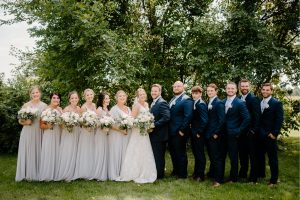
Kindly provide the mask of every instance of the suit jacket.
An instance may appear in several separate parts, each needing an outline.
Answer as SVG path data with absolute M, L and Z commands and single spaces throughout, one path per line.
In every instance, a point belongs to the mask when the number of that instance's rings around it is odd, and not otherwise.
M 149 134 L 150 138 L 151 141 L 154 142 L 167 141 L 168 137 L 168 129 L 170 117 L 170 112 L 168 103 L 161 97 L 156 101 L 156 102 L 152 108 L 151 107 L 150 111 L 154 116 L 154 123 L 155 127 L 151 133 Z
M 207 139 L 211 137 L 215 134 L 220 136 L 224 125 L 225 119 L 225 106 L 223 101 L 222 101 L 217 97 L 211 102 L 212 107 L 208 109 L 208 123 L 205 132 L 205 136 Z
M 269 107 L 264 109 L 262 115 L 261 114 L 260 127 L 260 136 L 264 137 L 271 133 L 275 136 L 279 136 L 278 135 L 283 124 L 284 115 L 282 103 L 280 102 L 276 99 L 272 97 L 269 101 L 268 103 Z
M 208 114 L 207 107 L 206 103 L 202 100 L 201 100 L 196 103 L 195 108 L 193 111 L 193 115 L 191 121 L 191 128 L 192 134 L 196 136 L 198 134 L 203 137 L 204 133 L 208 120 Z
M 249 131 L 253 133 L 258 133 L 259 131 L 260 118 L 261 114 L 260 102 L 259 100 L 254 94 L 250 93 L 249 93 L 245 99 L 247 108 L 250 115 L 250 123 L 246 130 L 246 132 Z
M 170 112 L 171 116 L 169 124 L 169 136 L 173 136 L 178 135 L 180 130 L 182 132 L 186 135 L 190 133 L 190 123 L 193 113 L 193 100 L 188 95 L 184 94 L 183 94 L 176 100 L 176 104 L 171 107 Z
M 230 107 L 225 115 L 225 130 L 228 135 L 233 135 L 238 136 L 243 132 L 244 132 L 247 127 L 249 126 L 250 120 L 250 116 L 247 108 L 245 103 L 240 99 L 236 97 L 235 97 L 233 101 L 232 100 L 231 109 Z M 228 98 L 224 99 L 224 104 L 225 104 L 227 99 Z

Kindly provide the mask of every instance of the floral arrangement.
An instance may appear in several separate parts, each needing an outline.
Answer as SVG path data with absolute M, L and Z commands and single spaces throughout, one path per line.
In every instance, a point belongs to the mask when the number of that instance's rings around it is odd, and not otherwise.
M 148 133 L 152 131 L 152 130 L 155 126 L 154 125 L 154 117 L 151 113 L 147 111 L 148 112 L 143 112 L 136 117 L 134 121 L 134 125 L 140 129 L 140 134 L 143 135 L 148 135 Z
M 38 109 L 29 107 L 25 108 L 22 108 L 19 112 L 18 110 L 18 115 L 17 117 L 18 119 L 23 121 L 24 119 L 24 121 L 27 120 L 32 120 L 32 121 L 36 118 L 37 118 L 39 113 Z
M 76 112 L 67 112 L 63 113 L 60 117 L 60 123 L 69 131 L 67 132 L 72 132 L 72 131 L 74 127 L 79 125 L 79 121 L 80 117 Z
M 41 113 L 41 120 L 49 124 L 54 125 L 59 123 L 60 121 L 60 116 L 59 118 L 60 113 L 57 110 L 49 108 L 45 110 Z
M 101 117 L 100 117 L 98 122 L 98 126 L 102 129 L 103 129 L 107 134 L 109 130 L 115 122 L 115 121 L 111 116 L 105 115 Z
M 83 113 L 79 120 L 81 126 L 90 130 L 97 127 L 98 118 L 96 113 L 92 111 L 87 111 Z

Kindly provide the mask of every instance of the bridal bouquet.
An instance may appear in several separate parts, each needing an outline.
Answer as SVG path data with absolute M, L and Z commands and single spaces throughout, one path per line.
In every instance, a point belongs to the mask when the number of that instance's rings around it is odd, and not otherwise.
M 140 130 L 140 134 L 143 135 L 148 135 L 148 132 L 152 132 L 151 131 L 154 127 L 154 115 L 149 112 L 143 112 L 136 117 L 134 121 L 135 126 L 139 128 Z
M 105 115 L 101 117 L 98 122 L 99 122 L 99 127 L 105 131 L 107 134 L 109 130 L 115 122 L 113 118 L 107 115 Z
M 41 113 L 41 120 L 49 124 L 54 125 L 58 123 L 59 123 L 60 119 L 59 117 L 60 113 L 57 110 L 49 108 L 45 110 Z
M 119 125 L 120 129 L 125 130 L 127 130 L 133 127 L 134 119 L 129 115 L 122 114 L 119 116 L 120 117 L 116 119 L 116 123 Z
M 79 118 L 80 118 L 79 114 L 78 114 L 74 112 L 67 112 L 63 113 L 60 117 L 60 123 L 69 131 L 67 132 L 72 132 L 74 126 L 80 125 L 79 124 Z
M 34 108 L 26 107 L 28 108 L 22 108 L 19 112 L 18 110 L 18 114 L 17 118 L 20 120 L 24 121 L 29 120 L 33 121 L 34 119 L 38 117 L 39 112 L 38 109 Z
M 83 113 L 79 120 L 80 123 L 82 127 L 86 128 L 91 132 L 93 128 L 96 128 L 97 124 L 98 118 L 96 113 L 92 111 L 87 111 Z

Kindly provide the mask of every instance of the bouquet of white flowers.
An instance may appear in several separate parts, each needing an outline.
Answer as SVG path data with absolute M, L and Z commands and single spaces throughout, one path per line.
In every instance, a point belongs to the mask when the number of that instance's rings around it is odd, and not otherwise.
M 99 127 L 105 131 L 107 134 L 109 130 L 115 122 L 113 118 L 107 115 L 103 115 L 105 116 L 100 117 L 98 123 L 99 123 Z
M 116 119 L 116 123 L 120 126 L 118 127 L 123 130 L 127 130 L 133 127 L 134 120 L 130 115 L 122 114 Z
M 79 120 L 80 123 L 82 127 L 86 128 L 91 132 L 93 128 L 96 128 L 97 126 L 97 124 L 98 118 L 96 113 L 92 111 L 87 111 L 83 113 Z
M 148 135 L 148 132 L 152 132 L 151 131 L 154 127 L 154 115 L 149 112 L 143 112 L 137 116 L 134 121 L 134 125 L 140 129 L 140 134 L 143 135 Z
M 22 108 L 19 112 L 18 110 L 18 115 L 17 117 L 18 119 L 23 121 L 27 120 L 31 120 L 32 121 L 36 118 L 37 118 L 39 113 L 38 109 L 29 107 L 25 108 Z
M 57 110 L 49 108 L 45 110 L 41 113 L 41 120 L 52 125 L 54 125 L 58 123 L 59 123 L 60 119 L 59 117 L 60 113 Z
M 80 118 L 79 114 L 78 114 L 74 112 L 67 112 L 63 113 L 60 117 L 60 123 L 69 131 L 67 132 L 72 132 L 74 126 L 80 125 L 79 124 L 79 118 Z

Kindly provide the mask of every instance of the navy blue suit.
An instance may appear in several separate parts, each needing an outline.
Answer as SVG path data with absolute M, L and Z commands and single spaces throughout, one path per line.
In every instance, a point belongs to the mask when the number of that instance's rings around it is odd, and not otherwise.
M 230 180 L 234 182 L 236 182 L 238 177 L 238 138 L 240 134 L 244 132 L 248 126 L 250 122 L 250 116 L 247 108 L 245 103 L 241 100 L 239 98 L 235 97 L 231 104 L 232 107 L 228 109 L 225 119 L 225 129 L 227 140 L 227 149 L 230 160 L 231 165 L 230 176 Z M 224 102 L 225 104 L 227 99 L 225 99 Z
M 192 117 L 193 111 L 193 101 L 190 97 L 185 94 L 183 94 L 176 100 L 176 104 L 170 108 L 170 112 L 171 116 L 169 124 L 169 138 L 168 143 L 172 161 L 173 166 L 173 170 L 172 175 L 178 176 L 180 178 L 187 178 L 187 159 L 186 146 L 187 138 L 191 131 L 190 128 L 190 122 Z M 185 136 L 180 136 L 179 131 L 183 132 Z
M 246 130 L 240 135 L 239 140 L 239 150 L 240 166 L 239 177 L 243 178 L 247 178 L 248 168 L 249 158 L 251 167 L 249 179 L 250 182 L 257 182 L 257 153 L 258 137 L 260 118 L 261 112 L 259 99 L 254 95 L 252 93 L 248 93 L 245 100 L 248 111 L 250 115 L 250 123 Z
M 206 127 L 205 133 L 205 137 L 207 141 L 208 153 L 210 160 L 210 168 L 209 175 L 214 178 L 215 182 L 221 183 L 223 182 L 224 170 L 223 171 L 224 166 L 222 164 L 222 156 L 221 158 L 222 146 L 221 139 L 223 136 L 222 132 L 223 132 L 222 128 L 223 128 L 225 120 L 225 109 L 224 102 L 222 101 L 217 97 L 212 101 L 210 109 L 209 107 L 208 110 L 208 123 Z M 212 136 L 216 134 L 218 136 L 216 139 Z
M 191 142 L 192 150 L 195 160 L 194 170 L 193 175 L 194 179 L 199 178 L 204 181 L 204 174 L 206 163 L 206 161 L 204 149 L 205 143 L 205 139 L 204 135 L 206 126 L 208 121 L 208 114 L 207 107 L 206 103 L 202 100 L 198 100 L 197 102 L 194 102 L 195 106 L 194 107 L 193 116 L 191 122 L 191 131 L 192 133 L 191 138 Z M 197 137 L 197 135 L 199 136 L 201 137 Z
M 277 143 L 277 139 L 271 139 L 271 138 L 267 136 L 271 133 L 276 137 L 277 137 L 283 124 L 284 115 L 282 103 L 272 97 L 269 101 L 268 103 L 269 107 L 264 109 L 262 114 L 261 116 L 259 132 L 260 145 L 259 161 L 264 161 L 265 153 L 267 152 L 271 172 L 271 176 L 270 183 L 276 184 L 278 179 L 278 161 L 277 148 L 278 150 Z M 265 169 L 265 165 L 260 163 L 259 167 L 261 168 L 258 170 L 263 170 L 263 174 Z
M 170 112 L 169 107 L 166 101 L 161 97 L 159 97 L 155 103 L 151 108 L 150 111 L 154 116 L 154 123 L 155 127 L 151 133 L 149 134 L 152 148 L 155 160 L 157 171 L 157 177 L 159 178 L 163 178 L 164 176 L 165 162 L 165 158 L 166 144 L 168 137 L 168 129 L 170 117 Z

